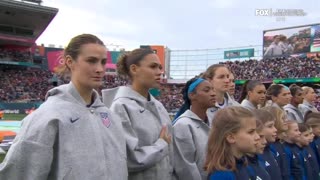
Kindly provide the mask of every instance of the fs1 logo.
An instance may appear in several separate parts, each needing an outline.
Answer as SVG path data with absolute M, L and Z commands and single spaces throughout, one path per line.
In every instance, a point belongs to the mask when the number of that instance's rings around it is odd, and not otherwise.
M 255 15 L 258 16 L 271 16 L 272 14 L 272 9 L 256 9 L 255 11 Z

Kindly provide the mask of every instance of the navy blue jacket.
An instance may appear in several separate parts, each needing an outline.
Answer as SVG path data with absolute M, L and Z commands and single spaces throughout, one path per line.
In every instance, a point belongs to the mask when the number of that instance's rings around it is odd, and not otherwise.
M 281 171 L 281 175 L 283 180 L 290 180 L 290 173 L 291 175 L 290 169 L 290 165 L 287 159 L 287 158 L 285 151 L 284 146 L 279 140 L 274 143 L 272 143 L 268 146 L 270 146 L 271 153 L 272 152 L 279 166 Z
M 235 177 L 235 175 L 233 171 L 215 171 L 211 173 L 210 173 L 208 177 L 208 180 L 236 180 Z
M 247 156 L 248 161 L 248 165 L 247 169 L 250 176 L 250 179 L 254 180 L 258 179 L 267 180 L 271 180 L 271 178 L 267 171 L 266 170 L 264 166 L 266 165 L 260 160 L 259 159 L 257 155 L 253 156 L 254 157 Z
M 213 172 L 209 174 L 208 179 L 211 180 L 248 180 L 250 179 L 250 176 L 247 170 L 247 166 L 245 163 L 245 158 L 241 158 L 243 159 L 236 160 L 236 164 L 237 170 L 235 171 L 213 171 Z
M 295 180 L 304 180 L 305 178 L 303 168 L 303 162 L 301 162 L 300 154 L 299 153 L 299 149 L 297 146 L 297 145 L 285 142 L 284 145 L 286 156 L 288 161 L 290 165 L 290 179 Z
M 258 154 L 259 161 L 263 163 L 265 168 L 269 175 L 270 175 L 271 179 L 276 180 L 281 180 L 282 178 L 281 171 L 277 161 L 276 160 L 271 150 L 269 145 L 267 145 L 264 150 L 263 154 L 259 155 Z
M 320 137 L 315 137 L 312 143 L 311 142 L 311 146 L 314 151 L 317 158 L 318 165 L 320 168 Z
M 319 174 L 320 172 L 315 153 L 314 153 L 312 148 L 309 146 L 308 146 L 301 149 L 301 154 L 303 155 L 304 161 L 304 165 L 305 173 L 307 177 L 308 180 L 319 180 L 320 178 Z

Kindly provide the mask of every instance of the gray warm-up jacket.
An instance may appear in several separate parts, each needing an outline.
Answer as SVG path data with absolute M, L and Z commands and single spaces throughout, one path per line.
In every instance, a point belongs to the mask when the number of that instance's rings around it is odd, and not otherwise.
M 127 152 L 127 159 L 129 175 L 129 180 L 168 180 L 172 179 L 173 170 L 172 161 L 172 145 L 168 145 L 168 143 L 159 137 L 162 126 L 168 126 L 169 133 L 172 134 L 172 130 L 171 121 L 167 112 L 162 104 L 151 95 L 149 101 L 130 87 L 123 86 L 115 88 L 104 90 L 102 92 L 103 101 L 107 106 L 111 104 L 110 109 L 121 117 L 122 122 L 125 133 Z
M 212 107 L 207 110 L 207 116 L 209 121 L 210 127 L 212 124 L 212 122 L 216 113 L 220 108 L 216 106 L 217 107 Z M 240 105 L 237 101 L 233 100 L 229 94 L 227 93 L 225 93 L 224 98 L 226 105 L 226 107 L 233 106 L 240 106 Z M 216 105 L 218 104 L 216 101 Z
M 102 102 L 99 98 L 98 92 L 94 91 L 94 103 L 88 107 L 72 83 L 69 83 L 50 90 L 47 94 L 47 99 L 38 109 L 24 119 L 21 129 L 16 137 L 3 162 L 0 166 L 0 180 L 89 180 L 127 180 L 127 174 L 125 140 L 123 131 L 119 117 L 112 113 Z
M 174 167 L 175 173 L 179 180 L 207 180 L 207 174 L 203 169 L 205 161 L 207 145 L 208 137 L 210 129 L 209 125 L 199 118 L 196 114 L 189 110 L 187 110 L 175 120 L 175 124 L 173 126 L 173 136 L 174 158 Z
M 286 111 L 288 121 L 289 120 L 293 120 L 298 122 L 296 123 L 303 123 L 303 119 L 304 117 L 301 111 L 296 107 L 295 108 L 292 104 L 288 104 L 284 106 L 284 110 Z
M 315 106 L 308 102 L 304 100 L 303 103 L 304 104 L 299 104 L 299 109 L 302 113 L 304 117 L 305 115 L 308 111 L 317 112 L 318 112 L 317 108 Z
M 258 109 L 249 101 L 250 100 L 245 99 L 241 102 L 241 106 L 251 111 Z

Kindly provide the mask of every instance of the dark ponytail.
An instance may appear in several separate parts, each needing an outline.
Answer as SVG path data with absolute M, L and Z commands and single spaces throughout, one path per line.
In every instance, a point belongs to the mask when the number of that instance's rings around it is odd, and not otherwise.
M 296 96 L 298 91 L 299 91 L 303 92 L 302 88 L 299 86 L 295 84 L 291 84 L 289 87 L 289 89 L 291 93 L 291 94 L 293 97 Z
M 190 109 L 191 103 L 191 102 L 188 96 L 188 90 L 191 84 L 197 80 L 198 78 L 199 77 L 195 77 L 193 78 L 188 81 L 187 82 L 185 86 L 182 90 L 181 92 L 183 96 L 184 103 L 180 108 L 178 112 L 176 114 L 174 118 L 173 124 L 174 124 L 176 119 L 182 114 L 189 109 Z
M 134 64 L 135 65 L 140 65 L 140 63 L 146 56 L 150 54 L 154 54 L 153 50 L 148 48 L 139 48 L 127 53 L 123 54 L 118 58 L 117 65 L 116 64 L 117 68 L 118 75 L 122 77 L 123 78 L 132 80 L 131 77 L 132 79 L 130 72 L 130 66 Z
M 272 84 L 267 90 L 266 94 L 267 100 L 272 100 L 272 96 L 277 97 L 278 97 L 278 96 L 281 92 L 282 89 L 286 89 L 286 88 L 290 89 L 289 88 L 281 84 Z
M 248 79 L 243 85 L 242 88 L 241 92 L 240 97 L 238 100 L 239 104 L 240 103 L 246 98 L 248 93 L 247 90 L 247 85 L 249 81 Z
M 248 91 L 252 91 L 255 87 L 259 85 L 263 85 L 263 83 L 257 80 L 247 80 L 244 84 L 242 88 L 241 95 L 238 102 L 240 103 L 247 97 L 248 93 Z

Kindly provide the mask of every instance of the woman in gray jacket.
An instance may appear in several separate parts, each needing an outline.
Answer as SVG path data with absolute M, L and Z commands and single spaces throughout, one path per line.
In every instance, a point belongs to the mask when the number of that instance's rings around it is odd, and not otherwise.
M 102 41 L 93 35 L 87 34 L 83 34 L 73 38 L 65 49 L 63 56 L 64 63 L 61 67 L 59 72 L 64 73 L 71 73 L 71 82 L 52 89 L 48 91 L 45 102 L 35 111 L 23 120 L 23 124 L 9 151 L 0 167 L 0 180 L 7 180 L 92 180 L 127 180 L 127 172 L 125 146 L 125 139 L 123 135 L 123 130 L 119 118 L 106 107 L 101 101 L 98 92 L 93 89 L 98 88 L 102 85 L 103 77 L 105 73 L 106 56 L 107 51 Z
M 243 86 L 241 94 L 239 101 L 243 107 L 244 107 L 252 111 L 259 108 L 259 106 L 261 107 L 265 104 L 266 96 L 266 89 L 263 83 L 257 80 L 247 80 Z
M 216 97 L 217 101 L 215 105 L 215 107 L 209 108 L 207 111 L 207 115 L 209 119 L 209 123 L 211 124 L 213 118 L 217 110 L 220 109 L 231 106 L 240 106 L 240 104 L 231 97 L 228 92 L 230 88 L 230 81 L 229 76 L 231 72 L 229 70 L 225 65 L 221 64 L 214 64 L 207 68 L 207 69 L 203 75 L 204 78 L 209 80 L 213 87 L 216 93 Z
M 172 153 L 171 136 L 172 130 L 171 121 L 167 112 L 163 105 L 152 96 L 149 92 L 149 88 L 157 88 L 160 86 L 162 69 L 158 56 L 150 49 L 136 49 L 127 54 L 123 54 L 119 59 L 117 65 L 117 73 L 130 79 L 131 85 L 102 91 L 104 104 L 111 105 L 110 109 L 121 117 L 123 127 L 125 131 L 127 154 L 127 162 L 129 174 L 129 180 L 168 180 L 172 179 L 173 170 L 172 161 Z
M 303 88 L 302 86 L 304 98 L 303 103 L 299 105 L 299 108 L 302 113 L 303 113 L 303 117 L 306 113 L 306 112 L 310 111 L 314 112 L 318 112 L 317 108 L 314 105 L 314 104 L 316 100 L 317 95 L 314 90 L 314 89 L 310 87 L 304 86 Z
M 298 107 L 303 101 L 304 97 L 303 96 L 303 91 L 301 87 L 295 84 L 291 84 L 289 88 L 292 95 L 292 97 L 290 103 L 285 106 L 284 107 L 285 112 L 286 110 L 288 120 L 293 120 L 297 122 L 298 123 L 303 123 L 304 116 Z
M 281 84 L 271 84 L 267 90 L 266 95 L 267 99 L 272 101 L 271 107 L 272 106 L 282 109 L 280 110 L 284 110 L 283 108 L 285 105 L 289 104 L 292 97 L 291 93 L 288 87 Z
M 203 170 L 210 127 L 208 123 L 208 119 L 206 113 L 207 109 L 214 106 L 215 102 L 215 94 L 211 83 L 201 78 L 193 78 L 187 82 L 185 87 L 183 90 L 183 97 L 185 102 L 178 113 L 179 117 L 173 121 L 173 127 L 174 166 L 175 174 L 179 180 L 207 180 L 207 173 Z

